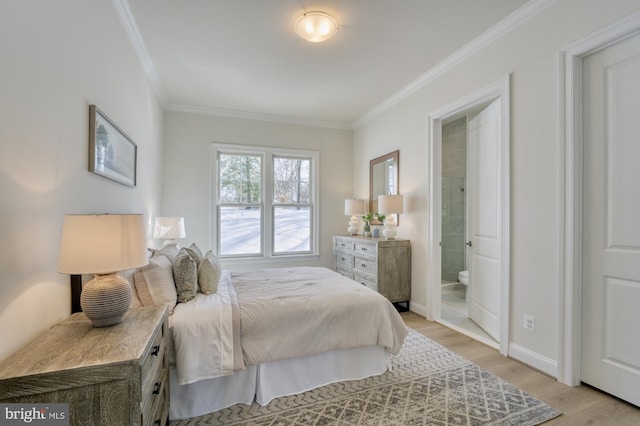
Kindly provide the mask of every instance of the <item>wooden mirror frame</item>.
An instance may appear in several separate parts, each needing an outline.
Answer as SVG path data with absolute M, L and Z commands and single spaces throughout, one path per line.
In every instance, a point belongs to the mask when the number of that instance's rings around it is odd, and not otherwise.
M 399 151 L 397 150 L 374 159 L 370 160 L 369 199 L 369 212 L 373 213 L 377 213 L 374 209 L 374 205 L 378 195 L 394 195 L 399 194 Z M 389 193 L 388 188 L 386 194 L 374 194 L 374 168 L 376 165 L 380 165 L 392 159 L 393 161 L 395 172 L 395 190 L 391 193 Z

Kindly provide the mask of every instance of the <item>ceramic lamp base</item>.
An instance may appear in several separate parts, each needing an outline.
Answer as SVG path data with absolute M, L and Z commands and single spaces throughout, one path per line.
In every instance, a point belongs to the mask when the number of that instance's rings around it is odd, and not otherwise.
M 89 281 L 84 287 L 81 294 L 80 302 L 82 309 L 85 314 L 91 321 L 94 327 L 104 327 L 119 324 L 130 305 L 132 296 L 130 285 L 127 280 L 116 273 L 109 274 L 96 274 L 93 280 Z
M 397 234 L 396 227 L 395 218 L 394 220 L 393 216 L 389 215 L 386 219 L 384 223 L 384 228 L 382 232 L 383 236 L 388 240 L 393 240 Z
M 357 216 L 356 215 L 352 215 L 349 222 L 348 233 L 351 235 L 357 235 L 359 231 L 359 221 Z

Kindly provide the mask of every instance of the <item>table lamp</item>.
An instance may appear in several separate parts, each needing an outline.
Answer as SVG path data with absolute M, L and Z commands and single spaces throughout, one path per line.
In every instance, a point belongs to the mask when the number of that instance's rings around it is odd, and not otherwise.
M 359 220 L 358 215 L 364 214 L 364 200 L 350 199 L 345 200 L 345 215 L 351 215 L 348 228 L 348 233 L 351 235 L 356 235 L 359 230 Z
M 83 311 L 95 327 L 104 327 L 118 324 L 129 307 L 132 297 L 130 285 L 126 279 L 117 274 L 118 271 L 140 267 L 148 264 L 144 223 L 144 216 L 140 214 L 102 214 L 98 215 L 65 215 L 63 227 L 57 272 L 72 274 L 94 274 L 94 279 L 85 284 L 79 301 Z
M 184 219 L 183 217 L 156 217 L 154 229 L 154 238 L 165 240 L 163 247 L 170 245 L 178 245 L 176 239 L 181 238 L 185 238 L 186 234 L 185 232 Z
M 383 235 L 386 239 L 390 240 L 394 239 L 397 234 L 396 227 L 395 214 L 403 213 L 403 195 L 380 195 L 378 198 L 378 212 L 386 215 L 384 224 Z

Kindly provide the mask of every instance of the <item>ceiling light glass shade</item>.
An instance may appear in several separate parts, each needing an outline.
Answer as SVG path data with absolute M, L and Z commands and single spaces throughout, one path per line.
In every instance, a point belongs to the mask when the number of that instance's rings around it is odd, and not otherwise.
M 323 42 L 333 37 L 336 33 L 339 27 L 337 21 L 329 14 L 322 12 L 307 12 L 297 19 L 294 28 L 297 35 L 303 39 L 314 43 Z

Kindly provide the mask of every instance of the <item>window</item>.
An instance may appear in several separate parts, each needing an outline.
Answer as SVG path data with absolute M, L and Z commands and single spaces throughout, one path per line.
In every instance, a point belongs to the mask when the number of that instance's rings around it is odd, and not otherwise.
M 317 254 L 316 234 L 316 193 L 318 152 L 283 150 L 254 147 L 214 144 L 214 210 L 213 227 L 219 256 L 225 258 L 251 258 Z

